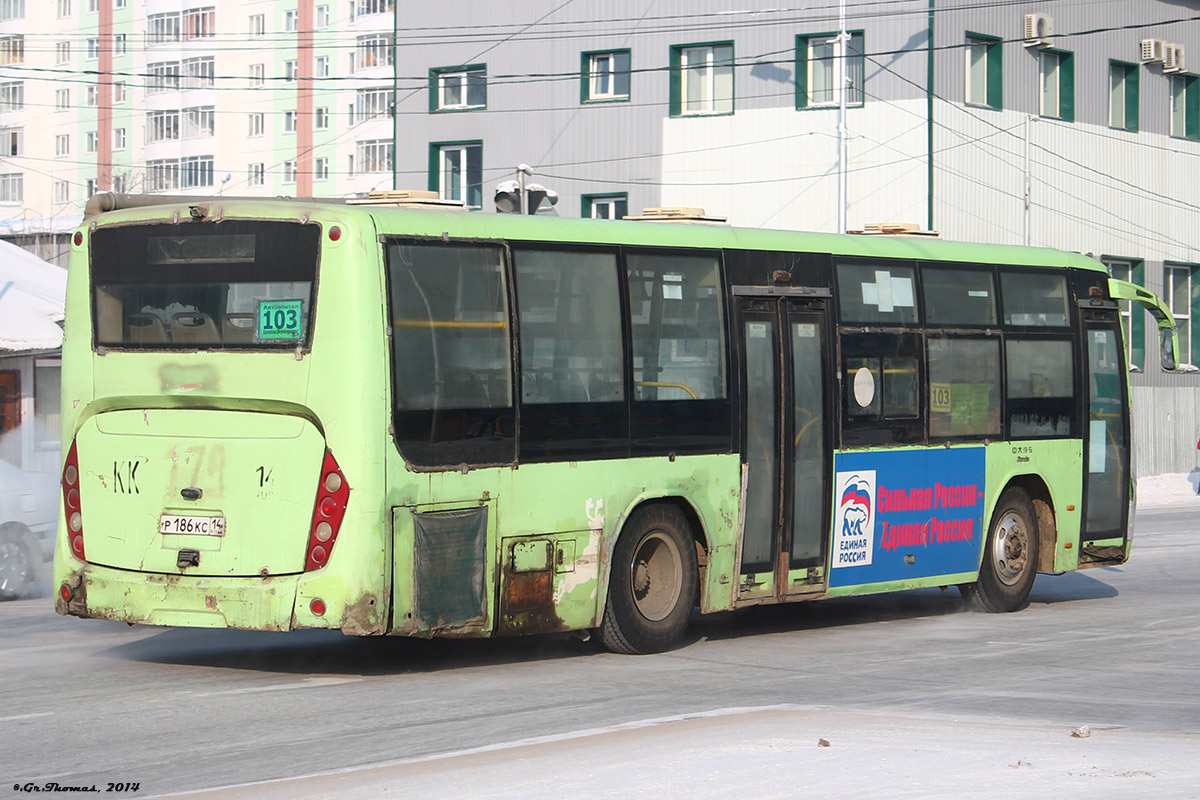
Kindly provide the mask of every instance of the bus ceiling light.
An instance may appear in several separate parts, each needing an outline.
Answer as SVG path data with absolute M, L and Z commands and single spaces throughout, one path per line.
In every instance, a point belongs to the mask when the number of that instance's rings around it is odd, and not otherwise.
M 326 449 L 315 502 L 305 565 L 305 572 L 322 568 L 327 562 L 345 514 L 350 488 L 331 451 Z
M 61 482 L 61 487 L 63 498 L 63 511 L 67 521 L 69 542 L 72 553 L 81 560 L 85 560 L 84 542 L 82 527 L 82 514 L 77 451 L 77 446 L 73 441 L 64 466 Z

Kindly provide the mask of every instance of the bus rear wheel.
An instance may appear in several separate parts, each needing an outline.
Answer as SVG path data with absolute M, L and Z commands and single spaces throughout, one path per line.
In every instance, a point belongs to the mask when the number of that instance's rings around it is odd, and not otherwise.
M 978 580 L 972 584 L 963 584 L 959 588 L 971 607 L 985 612 L 1010 612 L 1021 608 L 1026 602 L 1036 575 L 1038 555 L 1038 532 L 1035 512 L 1027 494 L 1019 488 L 1010 488 L 1002 494 L 994 512 L 986 543 Z
M 698 582 L 696 550 L 690 527 L 678 508 L 664 503 L 639 508 L 630 518 L 615 546 L 606 607 L 598 635 L 604 646 L 614 652 L 633 654 L 660 652 L 672 646 L 685 630 L 696 599 Z

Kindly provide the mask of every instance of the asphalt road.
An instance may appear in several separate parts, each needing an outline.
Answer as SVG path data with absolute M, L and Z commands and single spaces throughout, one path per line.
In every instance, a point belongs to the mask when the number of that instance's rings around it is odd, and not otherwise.
M 1200 748 L 1200 694 L 1195 687 L 1200 651 L 1200 516 L 1194 508 L 1158 508 L 1139 511 L 1133 560 L 1121 568 L 1038 576 L 1028 609 L 994 616 L 965 611 L 957 592 L 932 590 L 744 611 L 694 620 L 688 644 L 668 654 L 638 657 L 608 655 L 578 641 L 535 639 L 491 641 L 427 641 L 350 638 L 319 631 L 282 634 L 138 627 L 55 616 L 48 595 L 0 605 L 0 797 L 27 783 L 73 786 L 133 782 L 144 796 L 330 772 L 660 719 L 705 714 L 723 709 L 783 706 L 835 713 L 846 731 L 859 719 L 891 717 L 951 719 L 981 725 L 1080 727 L 1158 742 L 1163 737 Z

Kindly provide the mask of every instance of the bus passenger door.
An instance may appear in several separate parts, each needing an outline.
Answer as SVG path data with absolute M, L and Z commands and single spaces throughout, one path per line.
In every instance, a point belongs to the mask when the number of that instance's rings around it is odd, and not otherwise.
M 739 548 L 738 600 L 782 599 L 788 596 L 823 591 L 825 586 L 830 487 L 830 403 L 828 385 L 830 362 L 824 300 L 785 295 L 740 297 L 739 318 L 742 347 L 743 464 L 746 476 Z M 742 291 L 780 294 L 805 290 L 747 287 Z
M 1084 433 L 1084 463 L 1085 467 L 1083 553 L 1094 561 L 1123 560 L 1130 497 L 1129 480 L 1130 459 L 1126 369 L 1116 311 L 1084 311 L 1084 337 L 1086 357 L 1087 412 Z

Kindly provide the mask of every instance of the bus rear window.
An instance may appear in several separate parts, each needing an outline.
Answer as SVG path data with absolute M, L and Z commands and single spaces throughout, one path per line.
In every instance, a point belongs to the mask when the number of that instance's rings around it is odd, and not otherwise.
M 318 225 L 276 221 L 226 221 L 218 223 L 192 222 L 99 228 L 90 239 L 95 343 L 99 346 L 153 349 L 291 349 L 308 345 L 319 242 Z

